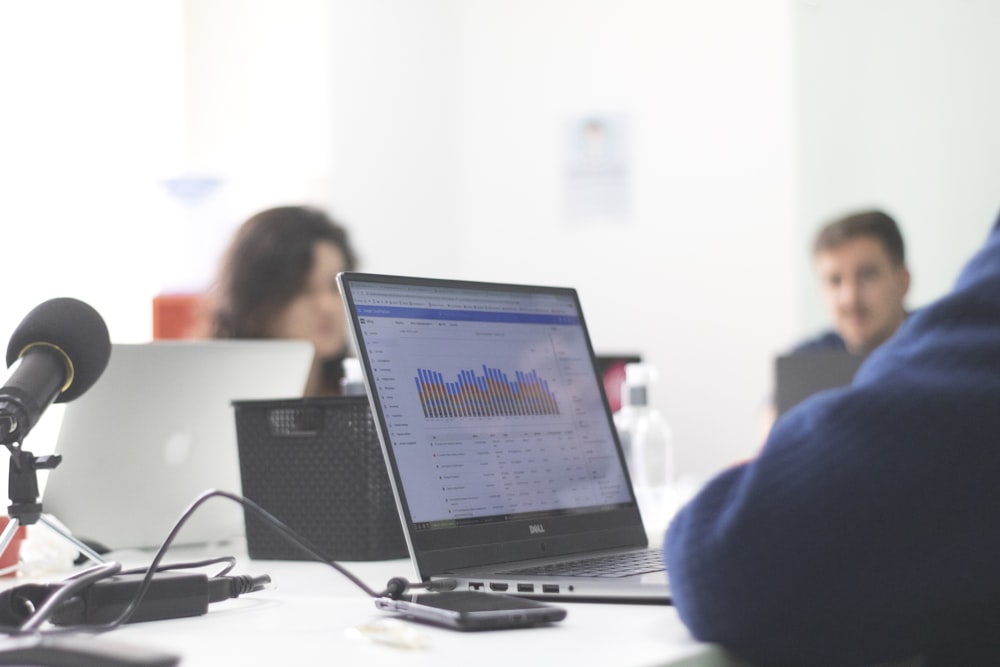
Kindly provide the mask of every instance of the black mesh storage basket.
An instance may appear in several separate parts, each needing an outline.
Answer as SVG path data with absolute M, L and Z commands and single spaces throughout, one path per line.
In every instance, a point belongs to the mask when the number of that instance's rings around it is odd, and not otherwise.
M 401 558 L 408 555 L 387 472 L 367 399 L 364 395 L 265 401 L 234 401 L 239 457 L 243 495 L 262 506 L 314 545 L 329 559 L 362 561 Z M 244 510 L 248 554 L 253 559 L 303 560 L 311 558 L 252 512 Z

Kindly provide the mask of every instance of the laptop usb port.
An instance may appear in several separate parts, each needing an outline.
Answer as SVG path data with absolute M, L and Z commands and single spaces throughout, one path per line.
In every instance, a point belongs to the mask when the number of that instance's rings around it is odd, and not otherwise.
M 551 584 L 542 584 L 542 593 L 559 593 L 560 589 L 559 585 Z
M 534 592 L 534 584 L 523 584 L 519 583 L 517 586 L 517 592 L 522 593 L 530 593 Z
M 496 591 L 500 592 L 508 590 L 508 584 L 504 583 L 490 583 L 489 586 L 491 591 Z

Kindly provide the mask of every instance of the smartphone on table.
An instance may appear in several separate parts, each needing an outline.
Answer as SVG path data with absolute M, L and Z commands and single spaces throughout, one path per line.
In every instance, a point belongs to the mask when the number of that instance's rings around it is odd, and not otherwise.
M 523 628 L 556 622 L 566 618 L 566 609 L 539 601 L 500 594 L 471 591 L 450 591 L 413 594 L 407 594 L 398 599 L 386 597 L 376 598 L 375 603 L 379 609 L 396 613 L 406 618 L 463 631 Z

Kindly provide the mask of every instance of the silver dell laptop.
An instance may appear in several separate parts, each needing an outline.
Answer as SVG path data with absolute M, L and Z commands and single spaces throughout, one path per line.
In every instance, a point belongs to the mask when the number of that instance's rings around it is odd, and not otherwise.
M 669 602 L 670 596 L 660 550 L 650 548 L 602 387 L 577 293 L 569 288 L 453 281 L 347 272 L 338 277 L 413 563 L 421 580 L 452 579 L 459 589 L 491 591 L 542 598 Z

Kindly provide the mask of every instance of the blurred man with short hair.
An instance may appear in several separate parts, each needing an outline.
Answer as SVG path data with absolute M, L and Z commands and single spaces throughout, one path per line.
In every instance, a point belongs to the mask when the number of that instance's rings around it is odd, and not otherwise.
M 857 354 L 867 354 L 889 338 L 906 319 L 907 313 L 904 302 L 910 283 L 910 274 L 906 265 L 903 238 L 895 221 L 883 212 L 875 210 L 849 215 L 825 225 L 817 234 L 813 248 L 813 258 L 824 299 L 833 322 L 833 329 L 795 346 L 794 353 L 816 350 L 844 350 Z

